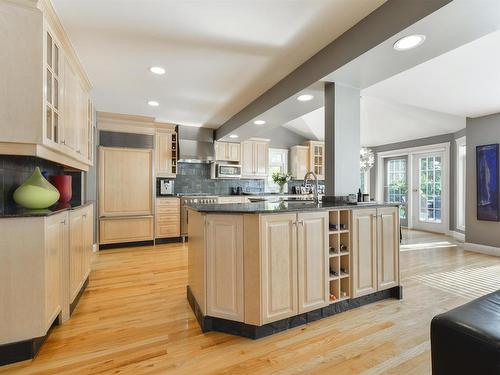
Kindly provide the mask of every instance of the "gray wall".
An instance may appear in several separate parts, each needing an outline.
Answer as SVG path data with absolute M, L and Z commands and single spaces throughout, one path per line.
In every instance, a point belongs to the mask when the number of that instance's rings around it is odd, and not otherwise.
M 496 247 L 500 247 L 500 222 L 477 221 L 476 198 L 476 146 L 495 143 L 500 143 L 500 113 L 496 114 L 477 118 L 468 118 L 466 125 L 467 149 L 466 182 L 466 242 Z
M 463 231 L 456 229 L 455 217 L 456 207 L 455 189 L 456 179 L 456 145 L 455 140 L 466 135 L 466 129 L 463 129 L 458 132 L 430 137 L 407 141 L 372 147 L 370 148 L 376 153 L 390 151 L 408 148 L 417 147 L 449 142 L 450 144 L 450 153 L 449 194 L 449 211 L 450 215 L 449 222 L 449 228 L 454 231 L 461 232 Z M 375 164 L 371 170 L 370 177 L 370 190 L 372 198 L 374 198 L 377 184 L 377 156 L 375 159 Z
M 285 128 L 280 126 L 281 127 L 274 128 L 262 135 L 262 138 L 267 138 L 271 140 L 269 144 L 271 148 L 277 148 L 288 149 L 292 146 L 305 144 L 303 143 L 307 141 L 307 139 Z

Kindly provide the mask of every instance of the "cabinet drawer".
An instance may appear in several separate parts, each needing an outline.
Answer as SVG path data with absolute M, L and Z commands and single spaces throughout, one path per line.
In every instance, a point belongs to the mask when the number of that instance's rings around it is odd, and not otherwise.
M 156 238 L 178 237 L 180 234 L 180 224 L 179 222 L 175 223 L 170 223 L 158 222 L 156 226 Z
M 180 206 L 180 200 L 177 198 L 157 198 L 156 203 L 158 207 L 166 207 L 164 206 L 173 207 Z
M 139 217 L 113 218 L 108 218 L 100 219 L 100 243 L 105 244 L 126 242 L 145 241 L 153 239 L 153 216 L 141 216 Z
M 178 207 L 157 207 L 156 211 L 157 215 L 179 215 L 180 213 L 180 208 Z
M 180 224 L 180 220 L 179 217 L 157 217 L 156 219 L 157 225 L 158 223 L 165 224 Z

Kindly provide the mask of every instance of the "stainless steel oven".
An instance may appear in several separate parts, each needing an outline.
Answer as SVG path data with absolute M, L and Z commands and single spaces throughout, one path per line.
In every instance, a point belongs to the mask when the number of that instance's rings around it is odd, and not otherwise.
M 229 179 L 240 178 L 242 169 L 241 165 L 236 164 L 220 163 L 216 163 L 215 166 L 215 178 L 225 178 Z
M 181 235 L 183 239 L 187 236 L 188 232 L 188 213 L 187 204 L 197 204 L 199 203 L 204 204 L 217 203 L 217 196 L 181 196 L 180 202 L 181 230 Z

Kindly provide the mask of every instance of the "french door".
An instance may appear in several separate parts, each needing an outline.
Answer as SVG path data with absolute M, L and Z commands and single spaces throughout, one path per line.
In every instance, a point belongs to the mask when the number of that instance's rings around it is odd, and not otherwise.
M 412 213 L 413 228 L 430 231 L 444 233 L 447 231 L 448 219 L 447 205 L 448 194 L 445 183 L 448 174 L 447 165 L 444 152 L 433 152 L 431 153 L 414 154 L 413 156 Z

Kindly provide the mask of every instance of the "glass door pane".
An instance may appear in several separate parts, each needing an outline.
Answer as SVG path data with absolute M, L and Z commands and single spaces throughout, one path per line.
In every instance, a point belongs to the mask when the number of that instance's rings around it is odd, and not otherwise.
M 442 182 L 441 178 L 442 174 L 442 157 L 438 155 L 419 157 L 418 182 L 419 180 L 419 197 L 418 201 L 419 219 L 421 222 L 441 224 L 442 220 Z
M 400 203 L 400 219 L 403 226 L 407 226 L 407 157 L 401 158 L 386 159 L 385 166 L 385 202 Z

